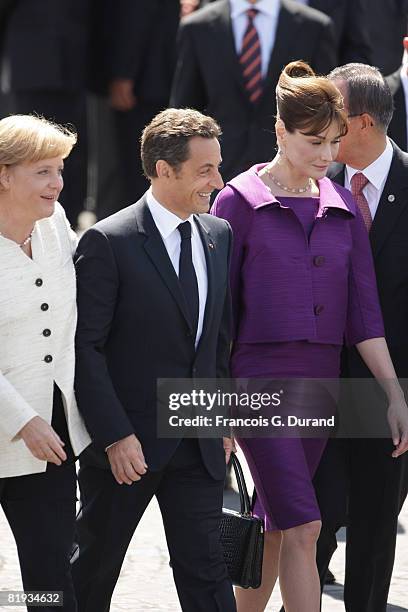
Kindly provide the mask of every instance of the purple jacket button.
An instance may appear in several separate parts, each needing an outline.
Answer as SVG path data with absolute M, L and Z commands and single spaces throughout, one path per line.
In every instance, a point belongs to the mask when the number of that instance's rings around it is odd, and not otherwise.
M 325 257 L 323 256 L 315 256 L 313 260 L 314 265 L 317 267 L 318 267 L 322 266 L 325 262 Z
M 320 315 L 323 311 L 324 310 L 324 306 L 322 305 L 315 305 L 314 310 L 314 312 L 316 316 Z

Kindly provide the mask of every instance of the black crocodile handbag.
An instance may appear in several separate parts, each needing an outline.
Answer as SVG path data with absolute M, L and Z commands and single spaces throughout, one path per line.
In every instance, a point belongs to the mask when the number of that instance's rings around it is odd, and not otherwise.
M 234 469 L 237 481 L 240 499 L 240 512 L 223 508 L 221 524 L 221 542 L 225 560 L 232 583 L 243 588 L 259 588 L 262 578 L 262 567 L 264 540 L 264 524 L 263 520 L 252 515 L 251 505 L 241 465 L 236 455 L 232 453 L 231 462 Z

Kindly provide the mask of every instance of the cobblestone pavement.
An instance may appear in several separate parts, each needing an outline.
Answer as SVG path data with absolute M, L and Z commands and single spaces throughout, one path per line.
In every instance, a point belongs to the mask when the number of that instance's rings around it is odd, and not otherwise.
M 110 612 L 181 612 L 172 579 L 172 575 L 168 563 L 168 556 L 160 514 L 156 501 L 154 499 L 145 514 L 132 541 L 115 591 Z M 408 611 L 408 504 L 405 504 L 400 520 L 395 566 L 389 601 L 388 612 Z M 14 542 L 4 515 L 0 512 L 0 588 L 10 590 L 21 589 L 18 564 Z M 332 561 L 331 568 L 337 578 L 338 584 L 328 587 L 323 598 L 323 612 L 344 612 L 342 601 L 342 585 L 344 577 L 344 532 L 339 533 L 339 547 Z M 277 587 L 268 606 L 268 612 L 278 612 L 281 601 Z M 6 606 L 0 607 L 1 611 L 16 612 L 19 608 Z

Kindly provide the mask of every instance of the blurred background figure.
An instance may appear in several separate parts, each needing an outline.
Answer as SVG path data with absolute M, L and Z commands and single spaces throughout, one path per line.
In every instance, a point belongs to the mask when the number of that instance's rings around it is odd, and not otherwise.
M 296 0 L 301 4 L 309 6 L 326 14 L 333 20 L 335 29 L 336 47 L 339 65 L 350 62 L 355 62 L 370 63 L 372 52 L 366 23 L 367 5 L 367 0 Z M 202 0 L 201 7 L 215 0 Z M 193 0 L 185 0 L 187 4 L 195 1 Z
M 142 130 L 158 112 L 168 106 L 172 78 L 176 60 L 176 38 L 181 9 L 180 0 L 105 0 L 107 22 L 110 28 L 106 47 L 108 91 L 110 105 L 114 112 L 114 127 L 118 157 L 124 190 L 122 203 L 127 205 L 137 200 L 148 189 L 148 183 L 143 173 L 140 157 L 140 138 Z
M 178 61 L 170 101 L 172 107 L 192 107 L 210 114 L 219 122 L 223 131 L 222 143 L 223 161 L 222 171 L 224 180 L 228 180 L 261 159 L 269 159 L 273 156 L 276 142 L 274 129 L 276 106 L 275 91 L 281 68 L 294 58 L 302 58 L 310 63 L 318 73 L 326 73 L 337 64 L 336 45 L 332 20 L 322 13 L 291 0 L 272 1 L 266 0 L 219 0 L 206 6 L 181 21 Z
M 401 40 L 407 33 L 408 11 L 408 0 L 363 0 L 368 8 L 366 22 L 372 46 L 372 64 L 380 69 L 383 75 L 387 75 L 395 71 L 401 64 Z
M 5 5 L 3 21 L 2 70 L 2 91 L 9 94 L 9 105 L 6 112 L 23 114 L 36 113 L 61 124 L 72 124 L 78 134 L 78 144 L 66 164 L 65 171 L 66 185 L 61 200 L 70 223 L 74 226 L 85 202 L 87 186 L 87 147 L 86 88 L 88 65 L 90 0 L 9 0 Z
M 407 119 L 408 97 L 408 37 L 404 37 L 403 42 L 404 53 L 403 54 L 402 65 L 393 73 L 385 78 L 391 90 L 394 102 L 394 113 L 389 127 L 388 134 L 401 149 L 407 152 L 408 136 L 408 123 Z

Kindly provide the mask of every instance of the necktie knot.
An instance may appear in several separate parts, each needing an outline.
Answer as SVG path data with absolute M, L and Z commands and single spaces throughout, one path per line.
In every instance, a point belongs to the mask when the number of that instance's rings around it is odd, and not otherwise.
M 251 8 L 246 11 L 247 16 L 250 21 L 253 21 L 255 17 L 258 13 L 258 10 L 254 8 Z
M 362 173 L 360 172 L 355 174 L 354 174 L 352 178 L 351 179 L 351 183 L 352 191 L 353 195 L 357 195 L 362 193 L 362 191 L 366 186 L 369 182 L 368 178 Z
M 189 221 L 185 221 L 187 222 L 180 223 L 177 228 L 180 233 L 181 236 L 181 240 L 190 239 L 191 239 L 191 225 Z

